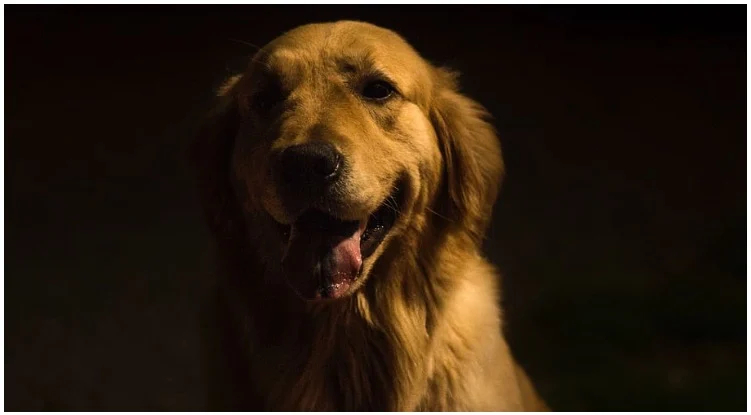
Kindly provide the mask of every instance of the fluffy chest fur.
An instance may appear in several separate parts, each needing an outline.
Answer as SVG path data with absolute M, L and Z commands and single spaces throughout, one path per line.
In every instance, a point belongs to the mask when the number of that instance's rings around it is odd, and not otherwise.
M 496 276 L 490 266 L 477 256 L 455 251 L 445 259 L 437 259 L 439 263 L 462 263 L 462 267 L 422 265 L 416 256 L 405 262 L 405 250 L 395 248 L 401 259 L 384 268 L 383 283 L 367 287 L 348 300 L 334 304 L 303 306 L 296 298 L 287 298 L 281 286 L 276 303 L 280 308 L 259 307 L 247 309 L 244 324 L 245 351 L 248 355 L 253 387 L 262 398 L 262 408 L 276 410 L 336 411 L 341 410 L 427 410 L 436 411 L 521 409 L 516 380 L 507 347 L 500 334 L 501 326 L 496 290 Z M 460 262 L 456 255 L 465 256 Z

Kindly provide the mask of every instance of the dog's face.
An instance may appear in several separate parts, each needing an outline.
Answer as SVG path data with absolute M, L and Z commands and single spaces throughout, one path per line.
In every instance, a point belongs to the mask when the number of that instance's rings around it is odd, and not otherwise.
M 257 233 L 254 239 L 268 261 L 281 261 L 281 274 L 300 296 L 310 300 L 345 297 L 365 283 L 375 262 L 393 238 L 425 225 L 433 214 L 464 227 L 471 233 L 483 232 L 501 173 L 500 150 L 491 129 L 480 119 L 482 111 L 470 101 L 454 92 L 452 77 L 426 63 L 404 40 L 392 32 L 362 22 L 305 25 L 281 36 L 257 53 L 246 72 L 231 79 L 223 89 L 226 111 L 235 114 L 221 121 L 231 143 L 225 144 L 229 189 L 243 216 L 248 231 Z

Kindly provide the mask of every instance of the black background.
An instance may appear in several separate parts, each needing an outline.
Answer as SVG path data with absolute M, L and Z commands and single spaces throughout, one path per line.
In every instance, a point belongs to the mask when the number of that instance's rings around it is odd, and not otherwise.
M 6 6 L 5 11 L 5 402 L 7 410 L 203 410 L 206 383 L 198 321 L 210 281 L 210 239 L 202 225 L 183 154 L 200 115 L 210 108 L 213 89 L 255 51 L 246 41 L 260 46 L 291 27 L 308 22 L 347 19 L 365 20 L 397 30 L 430 60 L 462 71 L 464 92 L 490 108 L 502 137 L 508 172 L 487 244 L 487 255 L 503 270 L 508 329 L 513 349 L 555 410 L 746 410 L 746 304 L 745 206 L 746 6 L 368 6 L 150 6 Z

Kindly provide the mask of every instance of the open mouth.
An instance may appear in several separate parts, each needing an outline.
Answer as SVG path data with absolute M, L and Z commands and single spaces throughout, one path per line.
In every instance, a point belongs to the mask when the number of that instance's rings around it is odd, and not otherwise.
M 317 209 L 308 209 L 291 225 L 279 225 L 288 239 L 282 261 L 282 267 L 287 281 L 302 298 L 310 300 L 340 298 L 346 296 L 361 273 L 363 262 L 375 252 L 388 234 L 398 217 L 400 194 L 398 190 L 385 200 L 377 210 L 363 220 L 344 221 Z

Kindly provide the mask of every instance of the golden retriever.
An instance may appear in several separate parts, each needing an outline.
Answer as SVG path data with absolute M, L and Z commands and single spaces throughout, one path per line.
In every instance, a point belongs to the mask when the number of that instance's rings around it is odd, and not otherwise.
M 227 360 L 222 368 L 233 377 L 214 385 L 223 394 L 218 403 L 225 409 L 304 410 L 486 411 L 546 409 L 521 368 L 517 365 L 502 334 L 498 273 L 483 257 L 480 248 L 504 172 L 499 142 L 483 108 L 458 92 L 456 74 L 428 63 L 396 33 L 367 23 L 344 21 L 302 26 L 280 36 L 257 52 L 244 72 L 229 79 L 219 92 L 220 99 L 194 146 L 202 204 L 216 242 L 224 342 L 219 351 Z

